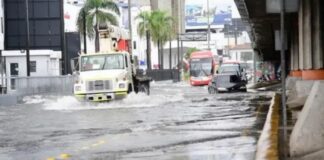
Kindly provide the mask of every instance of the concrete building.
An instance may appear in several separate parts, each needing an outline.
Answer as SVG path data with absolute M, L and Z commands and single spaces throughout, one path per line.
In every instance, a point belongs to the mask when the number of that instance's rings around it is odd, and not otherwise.
M 249 61 L 253 61 L 253 52 L 254 52 L 251 46 L 251 44 L 245 43 L 247 44 L 242 44 L 231 46 L 230 45 L 229 52 L 230 60 L 233 61 L 244 62 Z
M 162 0 L 164 1 L 158 0 L 150 0 L 151 4 L 152 10 L 161 10 L 165 11 L 174 18 L 175 18 L 174 27 L 174 32 L 177 33 L 185 33 L 185 0 Z
M 52 52 L 63 54 L 61 57 L 63 62 L 63 66 L 68 64 L 64 63 L 65 55 L 64 55 L 65 47 L 64 31 L 63 6 L 63 2 L 59 0 L 46 1 L 28 0 L 29 11 L 29 15 L 28 19 L 29 25 L 29 49 L 36 53 L 40 52 L 44 50 L 52 50 Z M 4 28 L 2 27 L 0 33 L 0 39 L 3 39 L 3 32 L 4 34 L 4 47 L 3 56 L 7 56 L 8 52 L 13 53 L 18 56 L 19 54 L 20 59 L 27 58 L 20 56 L 24 52 L 26 52 L 27 44 L 27 38 L 26 33 L 27 29 L 26 24 L 26 1 L 21 1 L 3 0 L 1 6 L 5 10 L 0 10 L 1 26 L 5 26 Z M 26 70 L 27 66 L 20 65 L 22 70 Z M 21 72 L 20 76 L 27 76 L 26 72 Z M 4 11 L 4 17 L 2 17 L 1 11 Z M 0 47 L 3 45 L 0 40 Z M 11 66 L 4 66 L 8 69 Z M 6 72 L 7 76 L 11 75 Z M 30 75 L 36 75 L 33 73 Z M 11 58 L 6 58 L 7 60 Z
M 61 75 L 61 65 L 60 61 L 61 57 L 61 51 L 45 50 L 30 50 L 30 71 L 31 71 L 30 75 L 33 77 L 38 77 L 57 76 Z M 27 72 L 26 67 L 26 53 L 23 49 L 22 51 L 3 51 L 4 62 L 4 73 L 0 80 L 0 84 L 6 87 L 8 92 L 14 90 L 15 80 L 14 78 L 22 77 L 26 77 Z
M 324 80 L 324 15 L 324 2 L 321 0 L 289 0 L 286 6 L 285 27 L 286 33 L 285 37 L 286 41 L 286 60 L 287 64 L 286 69 L 289 74 L 287 86 L 289 91 L 287 103 L 288 105 L 288 111 L 294 112 L 290 108 L 301 109 L 297 114 L 297 121 L 293 128 L 290 138 L 290 153 L 291 159 L 324 159 L 324 123 L 323 116 L 324 112 L 323 108 L 324 98 L 323 94 L 324 86 L 322 80 Z M 280 1 L 261 0 L 257 1 L 253 0 L 235 0 L 243 20 L 250 26 L 249 33 L 253 43 L 253 49 L 259 55 L 263 61 L 280 62 L 280 36 L 279 32 L 280 28 L 280 15 L 278 14 L 280 7 Z
M 30 53 L 31 75 L 32 76 L 56 76 L 60 75 L 60 62 L 61 54 L 59 51 L 45 50 L 31 50 Z M 25 56 L 26 58 L 26 52 L 24 51 L 3 51 L 3 56 L 5 57 L 6 67 L 6 75 L 22 77 L 26 76 L 26 61 Z

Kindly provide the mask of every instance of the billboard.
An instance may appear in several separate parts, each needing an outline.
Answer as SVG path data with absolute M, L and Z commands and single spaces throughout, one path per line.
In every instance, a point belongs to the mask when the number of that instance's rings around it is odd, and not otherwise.
M 194 28 L 198 29 L 203 28 L 207 28 L 208 24 L 208 8 L 203 5 L 196 4 L 194 5 L 186 5 L 185 8 L 185 15 L 186 29 L 190 29 Z M 209 9 L 209 22 L 211 26 L 223 25 L 226 24 L 230 23 L 232 18 L 232 13 L 230 5 L 226 8 L 220 8 L 216 6 L 210 6 Z

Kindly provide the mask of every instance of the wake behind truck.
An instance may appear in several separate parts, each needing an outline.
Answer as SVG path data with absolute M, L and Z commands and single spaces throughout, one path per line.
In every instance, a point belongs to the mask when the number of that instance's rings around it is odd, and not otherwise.
M 74 86 L 74 95 L 80 100 L 96 102 L 108 101 L 116 99 L 123 98 L 133 91 L 136 93 L 141 92 L 150 93 L 150 84 L 151 78 L 146 76 L 142 74 L 136 73 L 136 67 L 133 62 L 132 57 L 126 50 L 125 45 L 120 48 L 120 43 L 127 44 L 124 40 L 121 34 L 115 34 L 120 31 L 119 28 L 115 27 L 109 31 L 105 30 L 100 33 L 107 34 L 108 32 L 109 36 L 105 36 L 101 37 L 101 46 L 105 45 L 106 51 L 102 51 L 98 53 L 82 54 L 78 57 L 78 70 L 76 73 L 76 80 Z M 119 37 L 113 36 L 115 35 L 119 35 Z

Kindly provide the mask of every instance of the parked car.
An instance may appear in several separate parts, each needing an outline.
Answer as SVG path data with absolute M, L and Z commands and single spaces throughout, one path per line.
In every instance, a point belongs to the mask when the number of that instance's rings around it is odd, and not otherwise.
M 223 92 L 236 91 L 241 91 L 246 92 L 247 90 L 246 86 L 247 82 L 247 77 L 245 72 L 242 66 L 238 63 L 225 63 L 220 66 L 217 72 L 217 73 L 213 78 L 211 82 L 208 87 L 208 92 L 211 94 Z

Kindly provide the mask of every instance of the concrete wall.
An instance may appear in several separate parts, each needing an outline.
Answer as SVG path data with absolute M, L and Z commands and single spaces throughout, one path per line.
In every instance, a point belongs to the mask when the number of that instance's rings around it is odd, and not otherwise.
M 8 77 L 7 81 L 15 80 L 15 86 L 9 86 L 8 91 L 8 93 L 3 95 L 0 94 L 0 106 L 13 106 L 17 104 L 21 101 L 24 96 L 31 95 L 41 95 L 45 94 L 56 95 L 69 95 L 73 94 L 74 80 L 74 76 L 68 76 L 70 75 L 65 76 L 59 76 L 37 77 L 18 77 L 9 79 Z
M 9 94 L 26 95 L 48 94 L 71 94 L 73 93 L 74 81 L 74 76 L 45 76 L 43 77 L 19 77 L 8 79 L 8 81 L 14 80 L 15 81 L 15 85 L 13 85 L 9 86 L 8 91 Z
M 324 93 L 324 82 L 317 81 L 319 82 L 315 82 L 313 86 L 309 96 L 307 99 L 303 109 L 296 123 L 290 138 L 290 152 L 292 157 L 300 157 L 308 155 L 324 149 L 324 139 L 323 135 L 324 131 L 324 121 L 323 117 L 324 111 L 324 106 L 323 108 L 324 101 L 323 97 Z M 321 159 L 324 159 L 323 153 Z

